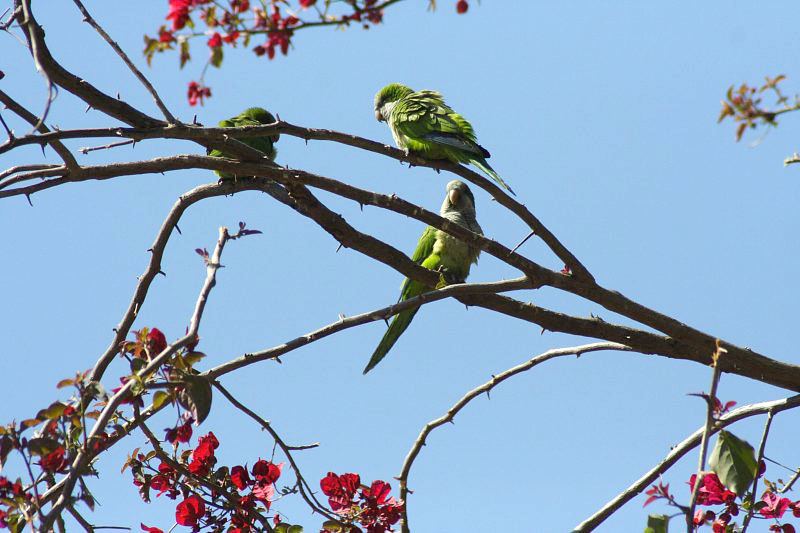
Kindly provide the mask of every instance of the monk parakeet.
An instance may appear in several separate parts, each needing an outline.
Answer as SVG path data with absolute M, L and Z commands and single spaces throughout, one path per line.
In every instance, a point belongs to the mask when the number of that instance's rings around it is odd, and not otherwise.
M 480 250 L 440 230 L 430 226 L 425 229 L 412 256 L 413 261 L 428 269 L 441 272 L 446 283 L 463 283 L 469 274 L 471 265 L 477 262 Z M 446 195 L 440 211 L 441 216 L 478 234 L 483 234 L 477 220 L 473 193 L 466 184 L 455 179 L 447 184 Z M 364 370 L 364 375 L 380 362 L 409 325 L 419 308 L 413 308 L 401 312 L 394 316 L 387 330 Z M 402 283 L 400 302 L 432 290 L 422 283 L 408 279 Z
M 397 146 L 409 153 L 413 153 L 428 159 L 445 159 L 455 163 L 471 163 L 512 194 L 512 190 L 485 160 L 491 156 L 488 151 L 477 143 L 474 131 L 470 123 L 446 104 L 440 93 L 428 90 L 414 92 L 411 88 L 397 83 L 393 83 L 386 86 L 377 93 L 374 100 L 374 108 L 376 119 L 388 123 Z
M 240 114 L 229 119 L 220 121 L 218 127 L 231 127 L 254 126 L 274 123 L 277 119 L 268 111 L 259 107 L 255 107 L 247 109 Z M 259 137 L 249 137 L 238 139 L 243 143 L 266 154 L 270 160 L 274 160 L 278 150 L 273 145 L 279 140 L 279 134 L 274 135 Z M 230 157 L 222 151 L 216 149 L 210 149 L 207 154 L 213 157 Z M 230 179 L 236 177 L 230 173 L 217 171 L 216 173 L 223 179 Z

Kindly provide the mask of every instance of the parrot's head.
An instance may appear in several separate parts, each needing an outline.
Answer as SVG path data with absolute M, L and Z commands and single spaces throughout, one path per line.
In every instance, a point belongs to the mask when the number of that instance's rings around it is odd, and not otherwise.
M 469 187 L 464 182 L 457 180 L 453 180 L 447 184 L 446 189 L 447 193 L 441 208 L 441 212 L 442 216 L 449 212 L 457 212 L 469 218 L 474 219 L 476 215 L 475 202 L 473 194 Z
M 392 109 L 399 100 L 413 93 L 412 89 L 404 85 L 397 83 L 391 83 L 380 90 L 376 95 L 374 101 L 374 108 L 375 116 L 378 121 L 388 121 Z
M 247 118 L 256 121 L 261 124 L 272 124 L 276 122 L 276 118 L 271 113 L 265 109 L 260 107 L 252 107 L 244 111 L 241 115 Z M 274 143 L 278 141 L 280 136 L 278 133 L 269 137 L 272 142 Z

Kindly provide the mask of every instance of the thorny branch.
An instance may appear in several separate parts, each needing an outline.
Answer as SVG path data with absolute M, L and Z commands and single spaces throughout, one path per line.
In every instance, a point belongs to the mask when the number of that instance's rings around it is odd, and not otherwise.
M 459 400 L 442 416 L 427 423 L 423 428 L 407 454 L 398 477 L 400 488 L 400 499 L 405 503 L 402 513 L 401 525 L 403 533 L 410 533 L 408 522 L 408 494 L 412 491 L 408 490 L 408 479 L 413 464 L 426 442 L 430 434 L 437 428 L 449 423 L 454 423 L 455 416 L 474 399 L 485 393 L 488 397 L 490 391 L 504 381 L 520 373 L 525 372 L 544 362 L 554 358 L 570 355 L 578 356 L 590 352 L 611 350 L 630 351 L 630 347 L 616 343 L 594 343 L 572 347 L 551 349 L 525 362 L 493 376 L 490 380 L 468 392 Z
M 595 529 L 626 503 L 643 492 L 647 486 L 651 484 L 689 452 L 699 445 L 705 432 L 705 425 L 673 447 L 665 458 L 630 486 L 607 503 L 599 510 L 574 528 L 572 532 L 588 532 Z M 734 423 L 747 418 L 772 412 L 773 415 L 783 411 L 800 407 L 800 395 L 795 395 L 787 398 L 742 406 L 719 418 L 716 424 L 711 428 L 711 434 L 715 434 L 720 430 Z
M 92 459 L 91 444 L 106 427 L 111 417 L 124 399 L 128 398 L 137 382 L 137 379 L 129 379 L 115 395 L 110 398 L 98 417 L 89 434 L 84 449 L 79 452 L 73 461 L 65 479 L 58 498 L 42 522 L 42 530 L 47 531 L 52 527 L 53 523 L 60 515 L 65 506 L 70 504 L 72 491 L 78 478 L 84 471 Z M 206 264 L 206 278 L 197 300 L 188 331 L 185 336 L 169 346 L 161 353 L 156 356 L 141 370 L 137 374 L 143 381 L 170 359 L 175 352 L 187 346 L 198 342 L 200 321 L 211 290 L 216 283 L 216 273 L 220 265 L 220 259 L 226 243 L 230 237 L 226 228 L 222 227 L 219 232 L 219 239 L 213 252 Z

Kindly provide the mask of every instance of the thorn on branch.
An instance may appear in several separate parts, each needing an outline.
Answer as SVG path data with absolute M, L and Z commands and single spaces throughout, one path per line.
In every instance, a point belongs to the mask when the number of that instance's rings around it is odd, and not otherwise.
M 177 223 L 176 222 L 175 226 L 174 226 L 178 233 L 178 234 L 182 235 L 182 232 L 179 227 Z
M 26 193 L 25 196 L 30 206 L 33 207 L 32 200 L 31 202 L 31 197 L 30 193 Z
M 164 271 L 160 270 L 156 273 L 159 274 L 160 274 L 164 276 L 165 277 L 166 277 L 166 273 Z

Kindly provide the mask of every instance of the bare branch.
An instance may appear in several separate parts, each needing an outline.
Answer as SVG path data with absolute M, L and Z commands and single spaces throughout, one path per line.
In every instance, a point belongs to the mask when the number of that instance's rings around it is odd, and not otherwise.
M 73 0 L 76 5 L 83 15 L 85 22 L 91 25 L 118 55 L 152 96 L 153 100 L 164 116 L 169 124 L 174 124 L 178 122 L 165 105 L 155 89 L 149 81 L 135 65 L 120 47 L 93 18 L 88 12 L 80 0 Z
M 269 422 L 262 418 L 253 411 L 240 402 L 223 386 L 216 380 L 212 380 L 212 383 L 234 407 L 241 411 L 252 419 L 271 435 L 273 439 L 281 449 L 289 462 L 296 476 L 296 485 L 301 495 L 308 505 L 315 511 L 332 520 L 338 519 L 331 511 L 318 501 L 311 488 L 303 476 L 296 462 L 292 453 L 293 448 L 288 446 L 274 429 Z
M 384 320 L 406 309 L 417 307 L 443 299 L 466 294 L 480 294 L 502 292 L 530 288 L 530 283 L 525 277 L 510 280 L 487 283 L 472 283 L 452 285 L 425 293 L 390 306 L 345 318 L 332 323 L 274 347 L 266 350 L 246 354 L 231 361 L 222 364 L 209 370 L 204 374 L 212 378 L 216 378 L 251 364 L 267 360 L 275 359 L 289 352 L 343 330 L 376 321 Z
M 589 352 L 610 350 L 631 351 L 630 347 L 616 343 L 594 343 L 572 347 L 551 349 L 525 362 L 493 376 L 490 380 L 468 392 L 458 401 L 442 416 L 427 423 L 423 428 L 407 454 L 398 477 L 400 488 L 399 498 L 404 502 L 401 527 L 403 533 L 409 533 L 407 509 L 408 509 L 408 478 L 413 464 L 426 442 L 428 437 L 435 429 L 453 421 L 456 415 L 471 401 L 484 393 L 488 394 L 492 389 L 504 381 L 520 373 L 525 372 L 542 363 L 551 359 L 571 355 L 579 356 Z
M 200 321 L 210 292 L 216 283 L 216 273 L 220 265 L 220 257 L 229 237 L 227 227 L 220 229 L 219 239 L 213 253 L 206 264 L 206 278 L 197 300 L 187 334 L 156 356 L 141 370 L 137 373 L 138 379 L 130 379 L 108 401 L 94 424 L 83 449 L 76 455 L 66 476 L 58 498 L 42 522 L 42 531 L 48 531 L 64 509 L 70 503 L 72 490 L 79 477 L 84 474 L 84 470 L 92 459 L 91 444 L 106 427 L 113 414 L 122 402 L 129 397 L 137 382 L 143 382 L 175 353 L 188 345 L 197 343 Z
M 687 533 L 691 533 L 695 530 L 694 519 L 695 508 L 700 487 L 707 473 L 705 469 L 709 438 L 715 423 L 714 414 L 714 410 L 717 399 L 717 390 L 720 378 L 721 369 L 720 358 L 727 351 L 719 347 L 719 342 L 717 342 L 717 347 L 712 357 L 712 376 L 709 394 L 705 401 L 707 402 L 705 427 L 703 433 L 694 486 L 691 494 L 689 506 L 685 517 L 687 528 Z
M 573 529 L 574 532 L 589 532 L 595 529 L 618 509 L 638 495 L 648 486 L 700 443 L 706 426 L 703 426 L 671 449 L 669 453 L 661 462 L 595 513 Z M 712 434 L 742 419 L 771 412 L 776 413 L 800 406 L 800 394 L 791 397 L 778 400 L 753 404 L 741 407 L 721 417 L 712 429 Z
M 758 480 L 761 474 L 761 466 L 764 456 L 766 443 L 769 433 L 772 421 L 775 413 L 771 410 L 767 412 L 767 416 L 756 459 L 756 471 L 754 477 L 751 491 L 752 497 L 752 505 L 747 510 L 743 523 L 741 533 L 746 533 L 747 530 L 754 513 L 758 487 Z
M 42 134 L 48 134 L 51 130 L 43 124 L 38 117 L 18 103 L 6 93 L 0 90 L 0 101 L 9 109 L 31 125 Z M 74 157 L 67 147 L 58 140 L 49 143 L 62 160 L 68 169 L 73 171 L 80 167 Z M 15 139 L 9 138 L 9 143 Z

